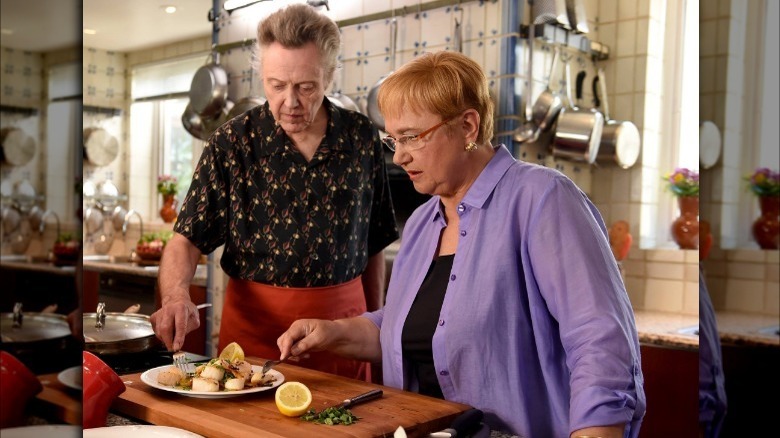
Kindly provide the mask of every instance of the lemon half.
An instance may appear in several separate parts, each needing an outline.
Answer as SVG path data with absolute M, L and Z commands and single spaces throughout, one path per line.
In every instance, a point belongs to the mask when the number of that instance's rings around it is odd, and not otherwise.
M 278 410 L 284 415 L 291 417 L 297 417 L 303 415 L 309 407 L 312 401 L 312 396 L 310 390 L 303 384 L 299 382 L 286 382 L 277 388 L 275 395 L 275 400 Z
M 238 343 L 232 342 L 225 347 L 217 358 L 226 360 L 229 362 L 244 361 L 245 355 L 243 350 Z

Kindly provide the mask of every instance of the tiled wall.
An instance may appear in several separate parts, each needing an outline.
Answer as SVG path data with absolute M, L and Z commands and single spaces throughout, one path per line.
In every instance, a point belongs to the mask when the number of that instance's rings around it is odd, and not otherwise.
M 83 51 L 84 61 L 83 82 L 84 104 L 102 108 L 121 109 L 121 115 L 116 116 L 98 112 L 84 111 L 84 127 L 101 127 L 119 140 L 119 153 L 117 159 L 106 166 L 96 166 L 89 163 L 84 163 L 84 179 L 97 184 L 110 179 L 118 188 L 120 195 L 129 196 L 132 187 L 132 203 L 123 200 L 120 205 L 126 209 L 140 210 L 145 219 L 143 224 L 144 232 L 171 229 L 171 224 L 162 223 L 155 212 L 151 212 L 151 199 L 156 172 L 150 167 L 151 157 L 151 148 L 130 150 L 130 87 L 133 66 L 199 53 L 207 54 L 211 39 L 202 37 L 134 52 L 124 53 L 114 52 L 85 47 Z M 128 233 L 124 235 L 106 218 L 103 234 L 113 243 L 106 249 L 100 247 L 101 251 L 114 255 L 127 255 L 134 247 L 140 233 L 137 217 L 132 218 L 128 226 Z M 99 247 L 95 245 L 101 238 L 100 233 L 88 234 L 84 231 L 84 254 L 96 253 Z
M 637 309 L 698 315 L 698 295 L 699 270 L 698 251 L 689 251 L 660 249 L 658 250 L 632 251 L 627 259 L 622 262 L 625 284 L 633 306 Z
M 61 197 L 72 196 L 73 181 L 50 181 L 53 176 L 60 176 L 68 172 L 53 173 L 47 171 L 47 167 L 53 164 L 48 162 L 63 154 L 61 138 L 50 147 L 46 132 L 47 124 L 48 97 L 47 93 L 49 68 L 56 65 L 78 61 L 79 55 L 75 49 L 65 49 L 44 53 L 36 53 L 0 47 L 0 104 L 9 107 L 34 109 L 38 113 L 31 115 L 9 111 L 0 111 L 0 127 L 17 127 L 33 139 L 36 145 L 36 152 L 31 162 L 23 166 L 2 165 L 0 169 L 0 192 L 5 196 L 12 194 L 16 185 L 29 184 L 35 190 L 36 194 L 43 197 L 37 204 L 41 209 L 53 209 L 60 221 L 60 231 L 73 231 L 76 226 L 71 210 L 56 207 L 62 203 Z M 27 220 L 23 217 L 20 230 L 23 235 L 29 238 L 29 245 L 15 246 L 10 244 L 15 237 L 5 232 L 1 248 L 2 253 L 45 254 L 56 238 L 56 227 L 47 226 L 43 235 L 31 229 Z M 52 186 L 61 187 L 62 191 L 58 193 L 47 193 L 47 188 Z
M 708 288 L 715 310 L 736 311 L 776 316 L 780 315 L 780 251 L 742 250 L 719 250 L 715 249 L 703 264 Z

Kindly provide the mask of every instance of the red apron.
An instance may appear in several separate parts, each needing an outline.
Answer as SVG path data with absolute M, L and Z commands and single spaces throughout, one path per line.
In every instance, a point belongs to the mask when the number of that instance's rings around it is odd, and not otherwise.
M 267 359 L 276 359 L 281 355 L 276 343 L 278 338 L 296 319 L 311 318 L 332 320 L 362 315 L 366 310 L 366 305 L 361 278 L 355 279 L 337 286 L 302 288 L 277 287 L 245 280 L 229 279 L 226 290 L 226 294 L 220 326 L 219 351 L 231 342 L 237 342 L 248 356 L 255 356 Z M 368 363 L 344 358 L 328 352 L 309 352 L 307 357 L 291 363 L 308 368 L 370 382 L 370 368 Z

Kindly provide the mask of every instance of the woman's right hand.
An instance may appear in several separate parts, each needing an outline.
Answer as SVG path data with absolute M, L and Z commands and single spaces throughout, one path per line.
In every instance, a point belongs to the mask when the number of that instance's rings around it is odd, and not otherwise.
M 169 351 L 179 351 L 183 346 L 186 334 L 196 329 L 200 326 L 199 313 L 194 303 L 187 297 L 185 298 L 171 299 L 166 301 L 159 310 L 153 313 L 150 318 L 153 330 L 158 338 L 163 342 Z
M 284 360 L 291 356 L 299 356 L 308 351 L 318 351 L 327 349 L 334 341 L 338 337 L 336 324 L 332 321 L 317 319 L 302 319 L 294 321 L 291 325 L 276 341 L 281 353 L 280 359 Z

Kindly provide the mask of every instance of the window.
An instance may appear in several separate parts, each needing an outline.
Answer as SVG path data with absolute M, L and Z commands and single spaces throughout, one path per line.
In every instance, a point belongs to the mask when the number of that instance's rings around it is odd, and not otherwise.
M 657 204 L 647 203 L 643 204 L 641 225 L 642 247 L 665 248 L 678 248 L 671 238 L 670 225 L 679 214 L 676 198 L 666 190 L 666 186 L 661 179 L 666 174 L 679 167 L 684 167 L 698 172 L 699 168 L 698 150 L 699 108 L 699 2 L 694 0 L 683 0 L 678 2 L 666 1 L 665 32 L 663 39 L 663 85 L 661 89 L 660 147 L 656 169 L 652 166 L 646 167 L 648 171 L 657 173 L 649 176 L 654 184 L 648 188 L 656 193 L 649 194 L 652 199 L 657 199 Z
M 187 96 L 192 78 L 197 70 L 203 63 L 203 56 L 198 56 L 155 64 L 139 66 L 133 69 L 132 88 L 133 103 L 131 107 L 131 139 L 130 175 L 135 178 L 130 184 L 130 193 L 131 205 L 137 205 L 144 216 L 152 220 L 157 220 L 162 201 L 156 190 L 157 175 L 168 174 L 175 176 L 179 181 L 177 197 L 180 203 L 186 194 L 196 165 L 203 148 L 203 142 L 193 137 L 184 129 L 181 119 L 189 100 Z

